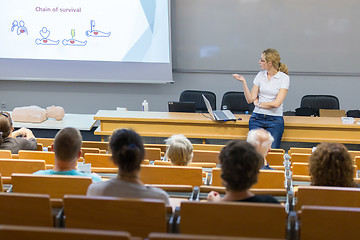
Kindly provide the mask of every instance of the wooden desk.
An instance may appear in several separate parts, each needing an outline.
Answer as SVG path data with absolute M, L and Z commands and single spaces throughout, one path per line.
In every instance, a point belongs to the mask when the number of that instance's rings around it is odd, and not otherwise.
M 95 120 L 100 120 L 100 127 L 95 131 L 95 135 L 99 135 L 103 136 L 112 134 L 113 130 L 120 128 L 130 128 L 136 131 L 142 136 L 159 137 L 169 137 L 174 134 L 183 134 L 190 138 L 213 139 L 247 139 L 249 115 L 236 115 L 242 118 L 242 121 L 219 123 L 214 122 L 208 118 L 209 114 L 193 113 L 155 112 L 125 111 L 114 111 L 100 110 L 94 117 Z M 332 142 L 338 142 L 352 144 L 360 144 L 360 125 L 355 124 L 349 125 L 342 124 L 341 118 L 321 117 L 309 117 L 285 116 L 285 129 L 282 141 L 299 142 L 321 142 L 325 141 Z M 360 120 L 356 118 L 356 123 Z

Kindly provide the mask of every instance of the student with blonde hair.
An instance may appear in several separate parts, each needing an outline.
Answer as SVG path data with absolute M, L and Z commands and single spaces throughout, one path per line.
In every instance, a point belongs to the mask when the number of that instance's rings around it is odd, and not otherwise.
M 233 74 L 233 77 L 242 83 L 245 96 L 248 103 L 254 103 L 255 108 L 249 122 L 249 130 L 260 128 L 267 129 L 275 139 L 272 145 L 272 148 L 280 148 L 281 139 L 284 131 L 283 106 L 283 103 L 289 88 L 290 79 L 288 75 L 288 70 L 286 65 L 280 61 L 280 56 L 277 50 L 273 49 L 265 49 L 262 54 L 259 63 L 261 70 L 255 77 L 251 91 L 249 89 L 246 81 L 244 77 L 238 74 Z
M 173 165 L 182 166 L 186 166 L 190 164 L 192 160 L 193 156 L 193 147 L 190 141 L 183 135 L 179 134 L 180 135 L 174 135 L 167 139 L 165 141 L 168 146 L 167 145 L 167 150 L 165 154 L 165 158 L 169 160 L 170 160 Z

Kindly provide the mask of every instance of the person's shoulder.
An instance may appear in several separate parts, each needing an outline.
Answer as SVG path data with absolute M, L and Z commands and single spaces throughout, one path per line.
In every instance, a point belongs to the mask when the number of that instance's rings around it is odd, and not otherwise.
M 256 200 L 256 202 L 269 203 L 279 203 L 277 199 L 272 196 L 268 195 L 255 195 L 254 197 Z
M 277 199 L 272 196 L 268 195 L 257 195 L 250 197 L 239 201 L 242 202 L 248 202 L 265 203 L 279 203 Z
M 146 186 L 147 190 L 154 193 L 161 195 L 162 195 L 167 198 L 169 198 L 169 197 L 166 191 L 162 190 L 162 189 L 150 186 Z
M 278 72 L 279 76 L 280 79 L 289 80 L 290 79 L 289 75 L 283 72 L 280 71 Z
M 33 173 L 35 175 L 50 175 L 54 172 L 53 171 L 52 169 L 47 169 L 49 170 L 40 170 Z

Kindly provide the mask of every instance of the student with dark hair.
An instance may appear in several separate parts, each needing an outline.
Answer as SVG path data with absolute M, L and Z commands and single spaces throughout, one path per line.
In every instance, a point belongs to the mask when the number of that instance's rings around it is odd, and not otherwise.
M 325 186 L 348 187 L 355 187 L 356 185 L 354 181 L 354 163 L 352 158 L 347 149 L 343 144 L 337 143 L 320 143 L 312 154 L 309 161 L 309 171 L 311 178 L 311 185 L 318 186 Z
M 94 182 L 102 181 L 101 177 L 96 174 L 86 174 L 76 170 L 77 162 L 81 155 L 82 137 L 80 131 L 74 128 L 68 127 L 61 130 L 56 134 L 53 145 L 52 144 L 51 148 L 55 153 L 55 164 L 54 169 L 42 170 L 38 171 L 33 174 L 38 175 L 69 175 L 76 176 L 91 177 Z
M 250 192 L 250 187 L 256 183 L 260 168 L 263 166 L 263 158 L 250 143 L 238 140 L 231 140 L 221 151 L 219 156 L 221 167 L 221 177 L 226 190 L 225 197 L 221 198 L 220 194 L 214 191 L 210 192 L 207 199 L 214 202 L 225 201 L 252 202 L 275 203 L 279 203 L 274 197 L 266 195 L 255 195 Z
M 17 131 L 13 131 L 14 129 L 10 113 L 1 111 L 0 114 L 0 150 L 11 150 L 12 154 L 17 154 L 19 150 L 37 150 L 37 142 L 34 135 L 33 135 L 32 131 L 26 128 L 21 128 Z
M 132 130 L 126 129 L 119 129 L 114 131 L 110 139 L 109 145 L 112 153 L 112 159 L 119 169 L 117 178 L 113 178 L 107 181 L 99 183 L 94 183 L 89 186 L 87 193 L 90 196 L 109 196 L 129 198 L 141 198 L 162 199 L 169 206 L 169 197 L 165 191 L 149 186 L 144 185 L 139 178 L 140 166 L 144 158 L 145 152 L 144 146 L 141 138 L 137 133 Z

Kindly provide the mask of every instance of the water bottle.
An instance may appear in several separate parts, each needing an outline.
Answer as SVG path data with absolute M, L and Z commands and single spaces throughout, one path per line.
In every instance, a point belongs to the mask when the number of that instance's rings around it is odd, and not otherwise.
M 147 113 L 148 109 L 148 104 L 147 100 L 144 100 L 142 103 L 142 111 L 146 111 Z

